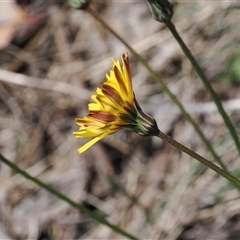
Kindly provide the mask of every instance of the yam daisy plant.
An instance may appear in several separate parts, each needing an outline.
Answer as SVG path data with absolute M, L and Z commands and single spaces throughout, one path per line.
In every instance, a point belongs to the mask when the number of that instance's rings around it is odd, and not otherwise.
M 126 53 L 122 55 L 122 67 L 120 62 L 113 59 L 113 66 L 109 74 L 106 75 L 106 80 L 103 84 L 102 88 L 97 88 L 96 95 L 91 96 L 94 103 L 88 104 L 89 111 L 88 115 L 82 118 L 76 118 L 76 124 L 80 126 L 79 132 L 74 132 L 75 138 L 93 138 L 77 150 L 80 154 L 85 151 L 94 144 L 108 135 L 112 134 L 122 129 L 131 130 L 143 136 L 157 136 L 159 131 L 155 120 L 150 116 L 142 111 L 135 97 L 133 90 L 130 66 L 128 54 Z

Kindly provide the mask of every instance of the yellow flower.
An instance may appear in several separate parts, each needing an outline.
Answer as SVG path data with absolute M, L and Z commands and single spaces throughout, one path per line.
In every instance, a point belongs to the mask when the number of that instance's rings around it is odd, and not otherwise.
M 113 67 L 110 71 L 110 75 L 106 75 L 107 80 L 103 84 L 102 88 L 97 88 L 96 95 L 91 96 L 94 102 L 88 105 L 89 110 L 89 114 L 83 118 L 76 118 L 76 124 L 80 126 L 79 132 L 74 132 L 75 138 L 93 138 L 78 150 L 80 154 L 85 151 L 94 144 L 108 135 L 112 134 L 122 129 L 132 130 L 143 136 L 157 135 L 159 130 L 158 129 L 155 120 L 150 116 L 144 113 L 137 102 L 132 87 L 132 83 L 129 59 L 127 54 L 122 54 L 122 68 L 119 62 L 113 59 Z

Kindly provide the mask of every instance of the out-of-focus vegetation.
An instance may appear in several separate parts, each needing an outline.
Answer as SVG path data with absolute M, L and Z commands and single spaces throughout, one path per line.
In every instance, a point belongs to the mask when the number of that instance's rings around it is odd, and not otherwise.
M 228 186 L 225 180 L 157 138 L 143 138 L 134 133 L 122 131 L 103 140 L 81 155 L 76 152 L 85 140 L 76 140 L 72 134 L 77 128 L 74 122 L 75 117 L 83 117 L 87 112 L 87 105 L 93 92 L 104 80 L 112 65 L 111 57 L 118 59 L 127 49 L 84 10 L 76 10 L 58 1 L 17 1 L 32 21 L 14 23 L 7 41 L 9 45 L 2 48 L 0 52 L 0 149 L 3 154 L 31 174 L 41 179 L 66 194 L 73 199 L 105 217 L 110 221 L 142 239 L 176 239 L 180 240 L 203 239 L 238 239 L 240 228 L 239 191 Z M 219 155 L 231 171 L 238 172 L 240 160 L 226 128 L 213 103 L 178 45 L 164 25 L 152 20 L 145 1 L 91 1 L 90 6 L 145 58 L 164 80 L 183 104 L 211 142 Z M 212 83 L 213 87 L 224 103 L 225 108 L 238 131 L 240 119 L 239 62 L 239 39 L 240 5 L 236 2 L 224 1 L 220 2 L 180 2 L 175 4 L 173 21 Z M 1 165 L 0 172 L 0 239 L 115 239 L 120 237 L 104 226 L 100 225 L 11 171 L 8 167 Z M 211 156 L 190 125 L 183 119 L 178 110 L 140 63 L 130 55 L 134 89 L 138 100 L 146 111 L 155 117 L 161 130 L 192 149 L 208 158 Z M 0 10 L 6 6 L 1 1 Z M 7 28 L 6 21 L 0 27 Z
M 240 53 L 232 53 L 234 54 L 230 55 L 226 61 L 226 65 L 224 70 L 220 76 L 220 80 L 223 82 L 230 84 L 234 84 L 240 83 L 240 67 L 239 69 L 240 63 Z

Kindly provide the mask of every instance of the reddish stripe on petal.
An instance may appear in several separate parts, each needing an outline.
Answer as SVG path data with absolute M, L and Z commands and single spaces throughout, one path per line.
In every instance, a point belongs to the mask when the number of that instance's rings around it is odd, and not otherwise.
M 100 112 L 91 112 L 87 115 L 90 117 L 106 123 L 111 122 L 115 120 L 115 116 L 113 115 Z
M 83 127 L 94 126 L 99 127 L 99 125 L 89 120 L 80 119 L 76 119 L 75 121 L 77 125 L 80 125 L 78 126 L 82 127 L 85 126 Z
M 106 84 L 104 84 L 102 88 L 102 92 L 108 97 L 111 99 L 113 99 L 119 106 L 123 106 L 124 105 L 124 101 L 122 100 L 121 96 L 119 96 L 118 92 L 112 87 Z
M 116 67 L 118 66 L 114 66 L 113 68 L 114 72 L 115 75 L 119 85 L 120 85 L 120 88 L 123 89 L 123 90 L 127 96 L 127 89 L 123 80 L 122 77 L 121 73 L 120 73 L 118 68 Z

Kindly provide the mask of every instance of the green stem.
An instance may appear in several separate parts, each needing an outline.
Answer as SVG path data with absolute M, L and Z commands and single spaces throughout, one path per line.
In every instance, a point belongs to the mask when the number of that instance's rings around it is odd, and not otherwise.
M 232 183 L 240 190 L 240 180 L 236 178 L 230 174 L 226 171 L 220 168 L 211 162 L 193 151 L 170 137 L 159 130 L 158 137 L 167 142 L 173 146 L 184 152 L 188 155 L 194 158 L 206 166 L 210 168 L 214 171 L 230 181 Z
M 65 195 L 58 191 L 52 187 L 44 183 L 38 179 L 28 174 L 28 173 L 21 169 L 16 165 L 8 160 L 0 154 L 0 161 L 6 164 L 7 165 L 13 170 L 21 175 L 27 179 L 28 179 L 55 196 L 60 199 L 66 202 L 73 207 L 79 210 L 93 219 L 98 222 L 109 227 L 110 228 L 114 231 L 130 239 L 134 240 L 138 240 L 138 238 L 128 233 L 117 226 L 112 224 L 109 222 L 104 218 L 96 214 L 84 207 L 84 206 L 77 203 L 72 200 Z
M 206 77 L 204 73 L 196 60 L 192 54 L 190 50 L 186 45 L 177 31 L 174 25 L 171 21 L 171 20 L 166 19 L 164 22 L 175 38 L 181 47 L 183 51 L 187 57 L 190 61 L 196 72 L 202 81 L 206 90 L 208 91 L 216 105 L 220 114 L 221 114 L 226 126 L 227 126 L 231 135 L 240 154 L 240 142 L 238 136 L 234 127 L 224 109 L 222 105 L 221 101 L 218 96 L 215 92 L 211 85 L 211 84 Z
M 106 23 L 99 17 L 99 15 L 89 8 L 86 10 L 99 22 L 111 33 L 125 45 L 133 55 L 137 58 L 139 62 L 141 62 L 144 67 L 148 70 L 151 75 L 160 85 L 163 90 L 167 93 L 170 98 L 179 108 L 184 117 L 188 120 L 195 130 L 201 139 L 205 144 L 215 159 L 226 172 L 228 170 L 227 169 L 221 160 L 212 147 L 210 143 L 206 138 L 199 127 L 198 126 L 193 120 L 191 117 L 177 98 L 170 90 L 167 86 L 153 69 L 148 65 L 147 61 L 136 52 L 121 36 Z

